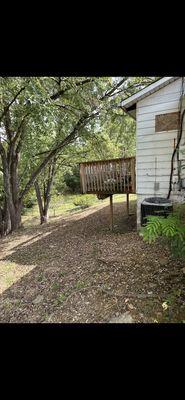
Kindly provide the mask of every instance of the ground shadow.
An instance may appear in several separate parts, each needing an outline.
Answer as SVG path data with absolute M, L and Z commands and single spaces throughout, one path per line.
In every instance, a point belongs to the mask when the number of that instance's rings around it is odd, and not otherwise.
M 131 202 L 131 217 L 126 216 L 126 206 L 122 203 L 114 204 L 114 232 L 109 231 L 109 206 L 104 206 L 100 209 L 93 208 L 67 218 L 56 221 L 42 228 L 41 236 L 35 234 L 38 230 L 34 229 L 34 242 L 30 239 L 14 247 L 11 254 L 4 257 L 4 261 L 13 262 L 23 267 L 32 265 L 33 269 L 10 287 L 0 297 L 0 322 L 107 322 L 114 312 L 123 312 L 127 307 L 120 297 L 120 301 L 116 300 L 115 296 L 110 295 L 109 290 L 117 290 L 134 291 L 137 282 L 137 293 L 147 290 L 149 279 L 152 279 L 152 272 L 156 265 L 155 260 L 156 254 L 155 247 L 152 254 L 148 255 L 146 264 L 145 255 L 147 246 L 136 233 L 135 202 Z M 144 254 L 143 262 L 139 263 L 138 258 Z

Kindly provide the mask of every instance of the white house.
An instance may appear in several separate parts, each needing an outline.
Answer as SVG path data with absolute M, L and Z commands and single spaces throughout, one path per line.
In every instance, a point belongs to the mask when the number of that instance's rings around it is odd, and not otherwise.
M 185 149 L 185 130 L 182 116 L 185 108 L 185 99 L 184 92 L 185 86 L 183 77 L 165 77 L 153 83 L 146 88 L 131 96 L 122 102 L 122 107 L 130 116 L 136 120 L 136 182 L 137 204 L 137 222 L 139 227 L 141 218 L 140 212 L 141 208 L 141 202 L 146 198 L 155 196 L 169 198 L 175 201 L 185 202 L 185 169 L 182 168 L 185 163 L 185 151 L 183 154 L 183 149 Z

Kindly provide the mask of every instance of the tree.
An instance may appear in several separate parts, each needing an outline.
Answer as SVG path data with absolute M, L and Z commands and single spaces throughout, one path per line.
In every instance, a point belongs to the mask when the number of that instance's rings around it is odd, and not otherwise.
M 78 164 L 74 164 L 69 170 L 64 173 L 64 181 L 68 189 L 73 193 L 80 193 L 80 180 L 79 169 Z
M 134 88 L 138 88 L 138 82 L 126 77 L 119 78 L 69 77 L 44 77 L 34 78 L 0 78 L 0 120 L 1 124 L 0 139 L 1 168 L 3 176 L 0 215 L 0 226 L 1 234 L 7 234 L 20 226 L 23 200 L 32 186 L 39 176 L 65 148 L 79 138 L 85 127 L 93 126 L 92 121 L 97 121 L 113 110 L 120 107 L 119 103 L 122 96 L 132 92 Z M 139 85 L 147 84 L 151 79 L 139 79 Z
M 42 174 L 41 175 L 40 179 L 35 180 L 34 184 L 39 208 L 40 216 L 40 220 L 41 224 L 46 223 L 48 220 L 48 216 L 49 206 L 51 198 L 51 190 L 53 185 L 54 177 L 56 169 L 56 163 L 57 159 L 55 156 L 44 170 Z M 40 186 L 39 184 L 39 180 L 41 181 Z M 42 191 L 41 189 L 42 186 Z

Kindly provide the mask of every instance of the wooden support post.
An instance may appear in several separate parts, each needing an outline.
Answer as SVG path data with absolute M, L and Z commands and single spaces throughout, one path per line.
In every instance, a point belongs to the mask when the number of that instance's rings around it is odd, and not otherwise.
M 80 179 L 81 189 L 82 193 L 86 193 L 87 190 L 86 185 L 84 173 L 85 172 L 85 168 L 84 164 L 80 164 Z
M 110 195 L 110 230 L 113 231 L 113 195 Z
M 127 195 L 127 214 L 129 217 L 129 193 L 125 194 Z

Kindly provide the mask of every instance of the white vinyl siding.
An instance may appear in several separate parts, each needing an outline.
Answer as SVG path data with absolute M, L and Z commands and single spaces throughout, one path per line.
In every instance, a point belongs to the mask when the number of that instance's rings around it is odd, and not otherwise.
M 136 157 L 136 186 L 137 194 L 142 196 L 152 196 L 157 195 L 166 197 L 168 192 L 171 167 L 171 159 L 174 148 L 174 139 L 177 140 L 177 131 L 175 130 L 171 131 L 155 132 L 155 116 L 159 114 L 175 112 L 179 111 L 179 99 L 181 91 L 181 77 L 179 79 L 173 82 L 147 97 L 137 103 L 136 112 L 136 128 L 137 134 Z M 159 190 L 154 190 L 155 182 L 159 184 Z M 185 128 L 183 131 L 183 136 L 185 139 Z M 176 161 L 173 166 L 176 168 Z

